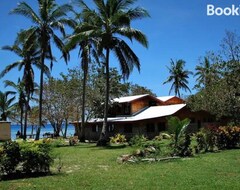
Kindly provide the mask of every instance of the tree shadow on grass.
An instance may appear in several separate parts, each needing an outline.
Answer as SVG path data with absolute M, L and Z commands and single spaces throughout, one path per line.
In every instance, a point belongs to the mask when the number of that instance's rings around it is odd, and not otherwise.
M 37 178 L 49 176 L 54 176 L 59 174 L 48 172 L 49 173 L 44 172 L 28 173 L 29 174 L 25 173 L 17 172 L 16 173 L 8 174 L 9 175 L 4 175 L 0 176 L 0 181 L 8 181 L 22 179 L 33 178 Z

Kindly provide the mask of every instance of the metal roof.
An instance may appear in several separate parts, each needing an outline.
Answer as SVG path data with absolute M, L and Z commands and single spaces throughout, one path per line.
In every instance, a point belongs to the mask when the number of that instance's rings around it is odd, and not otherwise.
M 186 104 L 178 104 L 174 105 L 158 106 L 154 106 L 150 107 L 147 109 L 134 116 L 119 117 L 109 118 L 108 117 L 108 122 L 126 122 L 139 121 L 144 120 L 157 118 L 164 117 L 172 115 L 186 106 Z M 96 119 L 92 119 L 89 121 L 87 121 L 91 123 L 98 122 L 103 122 L 103 120 L 102 118 L 98 118 Z
M 145 94 L 141 95 L 129 96 L 117 98 L 113 99 L 113 102 L 120 103 L 124 103 L 131 102 L 135 100 L 139 99 L 146 96 L 149 96 L 149 94 Z

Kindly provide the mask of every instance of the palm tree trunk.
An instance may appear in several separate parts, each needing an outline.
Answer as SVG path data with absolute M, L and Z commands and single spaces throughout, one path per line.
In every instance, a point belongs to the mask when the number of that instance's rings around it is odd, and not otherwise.
M 105 95 L 105 100 L 104 104 L 105 102 L 104 109 L 104 119 L 102 129 L 100 136 L 100 138 L 97 144 L 99 146 L 106 146 L 107 142 L 106 130 L 107 126 L 108 109 L 109 93 L 109 87 L 110 89 L 109 82 L 109 60 L 110 50 L 108 47 L 106 50 L 106 66 L 105 64 L 106 72 L 106 78 Z
M 86 86 L 87 76 L 88 70 L 88 66 L 86 63 L 84 70 L 83 85 L 82 103 L 82 110 L 81 125 L 80 138 L 80 142 L 85 142 L 85 106 L 86 90 Z
M 41 59 L 41 64 L 40 79 L 40 85 L 39 89 L 40 87 L 39 94 L 39 125 L 36 132 L 36 139 L 34 140 L 39 140 L 40 136 L 40 133 L 42 125 L 42 103 L 43 87 L 43 82 L 44 66 L 45 51 L 45 47 L 42 52 Z
M 29 102 L 30 98 L 28 93 L 27 98 L 27 100 L 25 104 L 25 111 L 24 126 L 24 132 L 23 139 L 26 140 L 27 130 L 27 125 L 28 111 Z
M 20 138 L 23 138 L 21 137 L 23 134 L 23 130 L 24 132 L 23 125 L 23 106 L 21 106 L 20 111 L 20 121 L 21 129 L 21 133 Z

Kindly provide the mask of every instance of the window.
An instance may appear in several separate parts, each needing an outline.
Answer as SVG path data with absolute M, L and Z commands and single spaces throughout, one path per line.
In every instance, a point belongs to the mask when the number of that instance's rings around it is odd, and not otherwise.
M 149 123 L 151 124 L 147 124 L 147 133 L 154 133 L 155 131 L 155 127 L 154 123 Z
M 132 125 L 125 125 L 124 128 L 124 133 L 132 133 Z
M 166 130 L 166 126 L 165 122 L 159 122 L 158 125 L 158 132 L 165 131 Z
M 92 125 L 92 132 L 97 132 L 95 133 L 99 132 L 99 126 L 98 125 L 94 125 L 93 127 Z
M 109 133 L 110 132 L 114 132 L 114 124 L 109 124 L 107 129 Z

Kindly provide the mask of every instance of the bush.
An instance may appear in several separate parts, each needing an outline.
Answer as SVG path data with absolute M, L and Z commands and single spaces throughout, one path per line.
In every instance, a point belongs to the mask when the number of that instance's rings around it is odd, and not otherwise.
M 147 140 L 147 138 L 143 135 L 136 135 L 130 139 L 129 144 L 131 146 L 142 146 Z
M 228 149 L 235 148 L 239 147 L 240 143 L 240 127 L 233 126 L 222 126 L 224 127 L 219 127 L 217 131 L 217 145 L 219 149 Z
M 69 145 L 72 146 L 76 145 L 78 142 L 78 137 L 76 136 L 72 136 L 74 137 L 70 137 L 69 140 Z
M 125 135 L 117 134 L 113 137 L 110 137 L 110 143 L 117 144 L 122 144 L 126 143 L 127 140 L 126 139 Z
M 20 144 L 21 150 L 21 158 L 22 164 L 21 162 L 22 168 L 22 172 L 25 173 L 39 173 L 43 172 L 46 173 L 50 172 L 50 166 L 53 162 L 53 156 L 49 153 L 51 153 L 51 145 L 46 143 L 38 143 L 40 142 L 34 143 L 29 143 L 25 142 Z
M 16 168 L 19 163 L 21 159 L 20 150 L 19 144 L 15 142 L 10 141 L 6 141 L 2 146 L 0 152 L 0 170 L 1 174 L 8 174 L 12 173 L 16 171 Z
M 174 155 L 182 157 L 188 157 L 193 155 L 193 152 L 191 146 L 191 136 L 189 134 L 185 134 L 184 138 L 182 138 L 178 144 L 177 148 L 176 146 L 175 149 Z
M 51 147 L 49 144 L 41 142 L 42 141 L 34 142 L 15 142 L 9 141 L 4 143 L 0 149 L 0 167 L 1 175 L 10 175 L 18 173 L 26 174 L 37 173 L 42 173 L 42 172 L 46 173 L 50 171 L 50 166 L 53 162 L 53 157 L 51 153 Z

